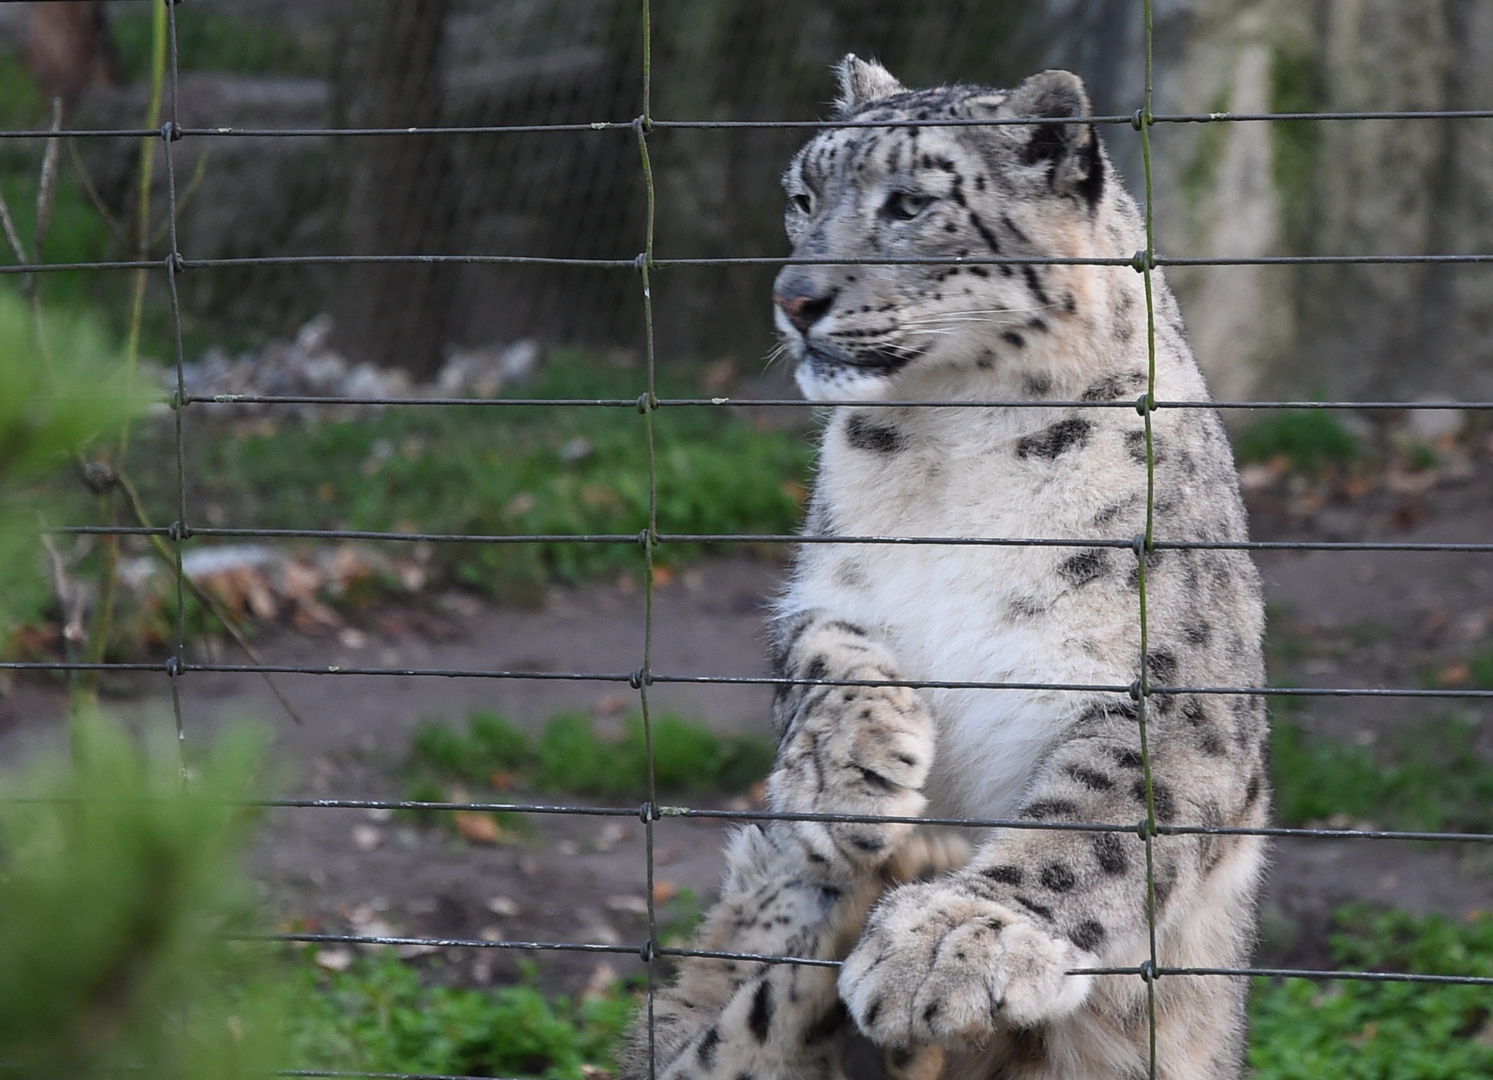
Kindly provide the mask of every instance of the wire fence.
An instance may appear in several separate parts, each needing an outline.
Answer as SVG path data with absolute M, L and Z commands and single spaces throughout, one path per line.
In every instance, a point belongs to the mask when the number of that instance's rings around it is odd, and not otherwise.
M 203 673 L 301 674 L 337 678 L 372 676 L 590 682 L 625 685 L 637 693 L 650 769 L 649 787 L 640 806 L 552 805 L 473 801 L 437 802 L 347 798 L 264 799 L 262 806 L 317 812 L 324 809 L 475 811 L 636 819 L 644 826 L 647 940 L 631 944 L 299 933 L 265 934 L 272 941 L 636 955 L 646 964 L 649 1025 L 661 958 L 703 957 L 771 964 L 836 965 L 836 961 L 664 946 L 654 887 L 655 827 L 664 820 L 894 822 L 986 828 L 1135 834 L 1145 843 L 1149 956 L 1139 964 L 1072 972 L 1143 979 L 1151 1002 L 1151 1076 L 1156 1076 L 1155 985 L 1158 979 L 1182 975 L 1493 985 L 1493 978 L 1401 972 L 1252 967 L 1210 968 L 1167 966 L 1158 955 L 1153 844 L 1158 837 L 1193 835 L 1493 844 L 1493 834 L 1344 828 L 1240 828 L 1157 821 L 1148 732 L 1147 705 L 1157 695 L 1189 694 L 1294 698 L 1490 699 L 1493 690 L 1381 687 L 1174 686 L 1151 683 L 1146 672 L 1146 553 L 1181 549 L 1493 554 L 1493 542 L 1301 541 L 1182 542 L 1154 539 L 1155 490 L 1148 491 L 1146 533 L 1133 539 L 886 535 L 679 534 L 660 530 L 654 422 L 661 409 L 816 408 L 848 402 L 658 396 L 653 286 L 660 272 L 683 268 L 857 263 L 935 265 L 1088 265 L 1132 268 L 1146 279 L 1151 364 L 1147 391 L 1135 401 L 855 401 L 856 408 L 1134 408 L 1144 419 L 1147 468 L 1155 467 L 1152 417 L 1171 409 L 1401 410 L 1406 408 L 1493 411 L 1493 401 L 1429 403 L 1386 400 L 1166 401 L 1155 397 L 1155 316 L 1150 287 L 1152 270 L 1163 267 L 1331 264 L 1491 264 L 1493 253 L 1349 256 L 1178 257 L 1155 250 L 1150 133 L 1156 125 L 1369 121 L 1491 120 L 1493 110 L 1243 114 L 1153 114 L 1151 2 L 1143 4 L 1146 52 L 1144 106 L 1133 114 L 1091 116 L 1072 121 L 1133 129 L 1144 162 L 1146 248 L 1129 258 L 1070 259 L 1004 256 L 883 260 L 664 256 L 656 248 L 658 206 L 650 138 L 665 130 L 780 131 L 848 127 L 1044 123 L 1048 120 L 844 122 L 687 120 L 654 116 L 653 17 L 649 0 L 640 0 L 640 115 L 571 123 L 366 128 L 328 127 L 277 129 L 194 127 L 182 125 L 176 6 L 168 2 L 170 37 L 165 120 L 159 129 L 0 130 L 0 140 L 159 138 L 165 164 L 169 253 L 165 258 L 66 263 L 19 263 L 0 267 L 4 275 L 149 270 L 164 280 L 171 302 L 176 390 L 173 394 L 176 519 L 161 526 L 79 526 L 57 532 L 161 537 L 175 552 L 176 625 L 167 658 L 157 662 L 12 661 L 0 666 L 15 671 L 128 671 L 158 673 L 167 679 L 179 741 L 186 742 L 191 726 L 182 706 L 181 681 Z M 664 546 L 686 543 L 725 546 L 748 543 L 1111 548 L 1134 551 L 1139 568 L 1141 646 L 1133 683 L 1112 685 L 984 681 L 898 681 L 915 689 L 1029 690 L 1130 695 L 1141 740 L 1147 807 L 1142 821 L 1124 824 L 798 814 L 675 806 L 662 802 L 652 776 L 654 728 L 651 688 L 668 684 L 780 686 L 880 686 L 880 681 L 737 676 L 655 669 L 655 554 Z M 637 398 L 324 397 L 305 395 L 189 395 L 186 387 L 180 284 L 184 276 L 236 268 L 440 263 L 591 269 L 635 275 L 647 391 Z M 479 535 L 355 530 L 200 526 L 188 499 L 186 411 L 235 404 L 377 405 L 422 408 L 465 406 L 636 409 L 649 460 L 647 525 L 640 533 Z M 643 638 L 635 669 L 559 671 L 209 662 L 189 658 L 182 551 L 190 540 L 212 538 L 359 540 L 383 543 L 590 544 L 636 546 L 643 571 Z M 599 132 L 631 132 L 645 203 L 636 256 L 625 258 L 506 255 L 273 255 L 237 258 L 191 258 L 178 235 L 178 148 L 187 140 L 332 138 L 513 137 L 593 138 Z M 384 1077 L 388 1080 L 469 1080 L 462 1078 L 325 1070 L 288 1070 L 283 1075 Z

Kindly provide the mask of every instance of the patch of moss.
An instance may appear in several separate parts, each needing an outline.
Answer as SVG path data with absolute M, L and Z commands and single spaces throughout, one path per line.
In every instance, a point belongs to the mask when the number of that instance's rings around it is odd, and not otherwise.
M 1317 121 L 1298 119 L 1277 121 L 1271 124 L 1273 144 L 1273 181 L 1281 199 L 1285 240 L 1292 251 L 1304 247 L 1311 216 L 1312 198 L 1321 150 L 1321 127 Z M 1307 53 L 1277 50 L 1272 59 L 1271 111 L 1276 114 L 1319 112 L 1326 98 L 1317 58 Z

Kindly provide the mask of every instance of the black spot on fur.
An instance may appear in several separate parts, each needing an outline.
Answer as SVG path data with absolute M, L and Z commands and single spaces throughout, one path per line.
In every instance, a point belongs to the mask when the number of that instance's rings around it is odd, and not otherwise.
M 1094 920 L 1086 920 L 1077 925 L 1068 935 L 1070 940 L 1079 948 L 1091 952 L 1095 952 L 1105 939 L 1106 933 L 1104 927 L 1098 922 Z
M 1166 904 L 1175 886 L 1178 875 L 1178 869 L 1175 863 L 1164 861 L 1157 867 L 1154 884 L 1155 897 L 1158 909 Z
M 1182 632 L 1189 645 L 1196 647 L 1206 646 L 1211 637 L 1211 626 L 1207 621 L 1200 621 L 1184 625 Z
M 1000 245 L 996 236 L 983 221 L 975 211 L 969 211 L 970 223 L 975 227 L 993 254 L 1000 254 Z
M 720 1035 L 718 1030 L 715 1026 L 711 1026 L 702 1037 L 698 1047 L 697 1056 L 701 1065 L 708 1069 L 713 1065 L 718 1045 L 720 1041 Z
M 1127 871 L 1129 863 L 1122 841 L 1116 833 L 1097 833 L 1092 837 L 1091 842 L 1098 865 L 1106 875 L 1121 875 Z
M 1070 556 L 1062 561 L 1058 567 L 1058 574 L 1075 587 L 1087 584 L 1109 572 L 1110 568 L 1109 554 L 1103 549 L 1089 549 Z
M 1262 783 L 1260 775 L 1258 773 L 1251 775 L 1246 787 L 1244 807 L 1249 808 L 1255 803 L 1259 796 L 1261 789 Z
M 1175 802 L 1169 786 L 1153 779 L 1152 784 L 1152 799 L 1156 820 L 1162 823 L 1170 823 L 1175 817 Z M 1138 778 L 1132 787 L 1132 793 L 1136 800 L 1144 806 L 1146 802 L 1145 778 Z
M 1087 204 L 1091 212 L 1098 204 L 1102 197 L 1105 183 L 1105 171 L 1103 158 L 1098 137 L 1091 128 L 1087 144 L 1080 148 L 1078 154 L 1084 162 L 1086 169 L 1084 178 L 1077 184 L 1075 189 L 1078 194 Z
M 940 1010 L 941 1006 L 939 1002 L 932 1002 L 924 1010 L 922 1016 L 925 1023 L 931 1021 L 933 1017 L 937 1015 Z
M 864 1023 L 867 1027 L 874 1024 L 879 1015 L 883 1005 L 883 999 L 877 998 L 870 1004 L 865 1015 Z
M 1064 893 L 1072 890 L 1078 882 L 1074 872 L 1067 866 L 1059 863 L 1053 863 L 1044 867 L 1040 874 L 1040 879 L 1043 886 L 1053 892 Z
M 904 1047 L 893 1047 L 887 1051 L 887 1059 L 894 1068 L 903 1069 L 913 1060 L 914 1053 L 912 1049 Z
M 1110 525 L 1134 504 L 1134 500 L 1126 500 L 1109 505 L 1101 509 L 1095 516 L 1093 520 L 1094 527 L 1104 528 Z
M 1045 1030 L 1040 1027 L 1016 1029 L 1010 1033 L 1006 1061 L 1012 1068 L 1012 1072 L 1004 1073 L 1008 1076 L 1031 1075 L 1032 1071 L 1039 1070 L 1047 1062 L 1049 1054 Z
M 1036 267 L 1030 264 L 1021 266 L 1025 282 L 1040 306 L 1047 307 L 1050 303 L 1050 299 L 1042 284 Z
M 1031 435 L 1022 437 L 1017 443 L 1017 457 L 1024 459 L 1030 456 L 1052 461 L 1069 449 L 1085 445 L 1093 425 L 1088 419 L 1075 417 L 1061 420 Z
M 860 625 L 844 620 L 831 620 L 823 624 L 823 629 L 831 629 L 854 636 L 863 637 L 869 637 L 868 631 Z
M 1135 701 L 1128 699 L 1118 699 L 1110 701 L 1097 702 L 1087 707 L 1076 719 L 1075 724 L 1086 725 L 1116 717 L 1132 720 L 1138 717 L 1138 707 Z
M 1015 901 L 1034 914 L 1042 918 L 1048 919 L 1052 919 L 1052 910 L 1046 906 L 1019 895 L 1014 897 Z
M 1000 335 L 1001 339 L 1016 348 L 1024 348 L 1026 343 L 1024 338 L 1019 332 L 1012 330 L 1005 330 Z
M 1078 807 L 1073 801 L 1061 799 L 1044 799 L 1030 804 L 1021 811 L 1022 817 L 1034 820 L 1048 820 L 1065 817 L 1076 817 L 1078 813 Z
M 805 671 L 805 678 L 809 680 L 817 680 L 825 678 L 828 672 L 827 658 L 822 655 L 814 655 Z
M 1159 685 L 1174 685 L 1178 667 L 1177 661 L 1174 653 L 1166 649 L 1157 649 L 1148 653 L 1146 657 L 1146 665 L 1149 678 Z
M 1014 618 L 1032 618 L 1045 613 L 1048 607 L 1034 597 L 1020 596 L 1011 599 L 1008 604 L 1008 611 Z
M 1112 790 L 1115 786 L 1112 778 L 1095 770 L 1080 765 L 1070 764 L 1064 770 L 1070 777 L 1087 788 L 1097 791 L 1105 791 Z
M 1138 465 L 1146 465 L 1148 461 L 1147 450 L 1144 430 L 1137 429 L 1125 432 L 1124 439 L 1127 456 Z M 1152 453 L 1156 463 L 1160 464 L 1160 455 L 1156 447 L 1156 441 L 1153 435 L 1152 446 Z
M 1024 874 L 1020 867 L 1012 865 L 997 865 L 981 870 L 982 875 L 994 881 L 1019 887 L 1024 881 Z
M 1114 372 L 1105 376 L 1082 393 L 1081 399 L 1087 401 L 1110 401 L 1121 400 L 1138 393 L 1147 386 L 1146 376 L 1136 372 Z
M 804 1045 L 813 1045 L 830 1039 L 844 1026 L 848 1018 L 848 1013 L 843 1001 L 836 1000 L 828 1010 L 804 1030 L 803 1039 Z
M 1146 553 L 1144 561 L 1148 580 L 1152 574 L 1163 562 L 1167 558 L 1167 553 L 1161 550 L 1153 550 Z M 1136 562 L 1127 573 L 1127 587 L 1134 590 L 1139 587 L 1141 572 L 1140 563 Z
M 1033 373 L 1025 376 L 1023 380 L 1023 388 L 1028 395 L 1036 397 L 1043 397 L 1052 391 L 1052 382 L 1051 377 L 1043 373 Z
M 1117 764 L 1122 767 L 1136 769 L 1142 768 L 1143 764 L 1142 756 L 1137 750 L 1127 747 L 1113 748 L 1112 753 Z
M 771 984 L 764 980 L 759 986 L 753 998 L 748 1020 L 749 1028 L 759 1043 L 767 1042 L 774 1007 L 772 999 Z

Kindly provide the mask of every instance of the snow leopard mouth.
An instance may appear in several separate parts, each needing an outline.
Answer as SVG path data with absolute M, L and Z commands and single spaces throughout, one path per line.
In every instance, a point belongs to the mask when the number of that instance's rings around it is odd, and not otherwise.
M 868 374 L 891 376 L 922 355 L 923 349 L 879 349 L 875 348 L 845 352 L 803 341 L 800 365 L 824 373 L 842 369 L 855 369 Z

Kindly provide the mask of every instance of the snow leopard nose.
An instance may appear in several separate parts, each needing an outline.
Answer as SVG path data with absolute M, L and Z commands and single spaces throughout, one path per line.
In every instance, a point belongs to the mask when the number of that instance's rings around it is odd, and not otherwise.
M 804 333 L 828 311 L 836 297 L 836 291 L 819 294 L 810 282 L 803 279 L 791 280 L 780 283 L 773 296 L 773 301 L 783 312 L 790 322 L 800 333 Z

